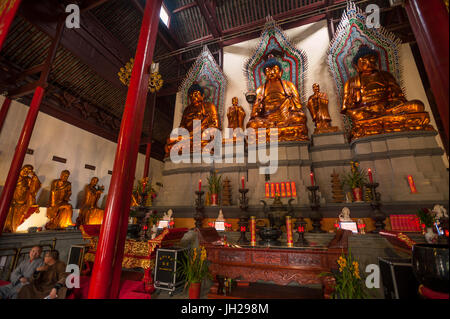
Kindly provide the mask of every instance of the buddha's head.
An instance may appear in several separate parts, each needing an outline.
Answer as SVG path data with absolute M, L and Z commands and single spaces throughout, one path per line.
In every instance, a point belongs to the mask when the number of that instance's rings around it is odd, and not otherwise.
M 238 104 L 238 98 L 237 97 L 233 97 L 232 100 L 232 104 L 233 106 L 237 106 Z
M 368 47 L 369 46 L 362 45 L 353 59 L 352 62 L 353 65 L 359 73 L 369 73 L 373 71 L 378 69 L 378 65 L 379 53 L 376 51 Z
M 267 80 L 274 80 L 281 79 L 282 73 L 283 73 L 281 64 L 274 58 L 271 58 L 264 64 L 263 69 L 266 76 Z
M 192 104 L 198 104 L 202 102 L 204 98 L 204 90 L 199 84 L 195 83 L 189 88 L 188 92 L 189 98 Z
M 94 186 L 98 183 L 99 179 L 97 177 L 93 177 L 91 180 L 90 184 Z
M 313 92 L 315 93 L 319 93 L 320 92 L 320 88 L 319 84 L 315 83 L 314 83 L 312 87 L 313 88 Z
M 33 166 L 28 164 L 26 165 L 24 165 L 21 170 L 20 173 L 21 176 L 28 176 L 33 170 Z
M 61 173 L 60 178 L 63 181 L 67 181 L 70 174 L 71 173 L 67 170 L 63 170 Z

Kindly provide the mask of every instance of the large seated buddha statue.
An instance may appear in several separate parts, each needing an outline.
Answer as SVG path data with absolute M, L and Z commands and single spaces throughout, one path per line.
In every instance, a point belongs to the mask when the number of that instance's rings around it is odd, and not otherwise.
M 179 127 L 185 129 L 189 132 L 191 149 L 192 151 L 193 123 L 194 120 L 201 120 L 201 133 L 208 128 L 215 128 L 220 129 L 220 123 L 218 114 L 215 104 L 204 100 L 204 89 L 198 84 L 194 84 L 188 89 L 189 104 L 184 110 Z M 174 144 L 181 140 L 181 138 L 173 138 L 168 137 L 165 148 L 166 156 L 170 155 L 170 151 Z M 202 149 L 210 141 L 202 139 L 201 145 Z
M 278 141 L 297 141 L 308 140 L 308 133 L 306 123 L 306 117 L 302 110 L 299 94 L 295 85 L 291 82 L 280 79 L 283 71 L 281 64 L 274 58 L 269 58 L 263 67 L 266 78 L 265 83 L 258 87 L 256 91 L 256 100 L 253 106 L 251 115 L 246 128 L 252 128 L 256 130 L 262 128 L 270 129 L 271 128 L 278 128 Z M 267 134 L 268 138 L 270 130 L 266 130 Z
M 359 49 L 352 61 L 353 66 L 356 68 L 358 74 L 350 79 L 345 83 L 344 90 L 343 104 L 340 112 L 349 116 L 352 123 L 352 130 L 351 135 L 352 139 L 370 135 L 411 130 L 434 130 L 429 124 L 430 120 L 429 115 L 425 110 L 424 105 L 421 101 L 417 100 L 407 101 L 403 93 L 401 88 L 391 73 L 384 71 L 378 70 L 378 52 L 368 47 L 363 45 Z

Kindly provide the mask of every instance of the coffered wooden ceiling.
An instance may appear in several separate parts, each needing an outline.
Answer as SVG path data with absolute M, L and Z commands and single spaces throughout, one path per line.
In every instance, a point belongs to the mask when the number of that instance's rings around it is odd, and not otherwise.
M 81 11 L 81 29 L 65 29 L 49 78 L 49 86 L 41 108 L 44 112 L 116 142 L 128 88 L 118 80 L 117 72 L 134 54 L 137 44 L 145 0 L 23 0 L 18 16 L 14 21 L 5 44 L 0 54 L 0 92 L 11 94 L 18 87 L 35 79 L 32 69 L 42 63 L 55 32 L 58 14 L 62 14 L 65 3 L 79 3 Z M 156 100 L 156 110 L 152 134 L 152 157 L 162 160 L 164 143 L 172 128 L 176 90 L 205 44 L 221 66 L 222 62 L 221 49 L 225 46 L 258 37 L 265 22 L 266 17 L 270 15 L 285 29 L 324 19 L 328 20 L 330 34 L 339 21 L 345 6 L 345 0 L 165 0 L 164 5 L 169 12 L 170 19 L 169 28 L 160 22 L 154 57 L 154 61 L 160 64 L 159 68 L 165 82 L 163 87 L 156 97 L 148 95 L 147 105 Z M 377 3 L 382 9 L 381 24 L 395 33 L 405 42 L 415 41 L 403 7 L 390 7 L 388 0 L 354 1 L 363 8 L 369 3 Z M 145 115 L 142 143 L 148 142 L 149 114 Z M 33 94 L 15 96 L 27 105 Z

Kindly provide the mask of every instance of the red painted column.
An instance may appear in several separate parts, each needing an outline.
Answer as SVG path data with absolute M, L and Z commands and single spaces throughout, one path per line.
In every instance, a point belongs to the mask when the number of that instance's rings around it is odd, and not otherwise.
M 10 27 L 16 15 L 18 9 L 21 2 L 21 0 L 2 0 L 0 5 L 0 9 L 3 5 L 4 6 L 2 11 L 0 13 L 0 51 L 7 36 Z M 2 2 L 6 1 L 6 3 Z
M 11 104 L 11 99 L 7 97 L 6 97 L 0 110 L 0 134 L 2 129 L 2 128 L 8 112 L 9 108 Z
M 16 149 L 10 168 L 0 199 L 0 234 L 2 233 L 9 209 L 16 185 L 19 175 L 20 170 L 22 167 L 25 155 L 28 148 L 32 133 L 36 120 L 41 102 L 45 91 L 42 87 L 38 86 L 35 91 L 19 140 Z
M 150 161 L 151 155 L 151 151 L 152 141 L 151 143 L 153 127 L 154 117 L 156 102 L 156 93 L 154 93 L 152 97 L 153 97 L 152 104 L 151 102 L 149 113 L 150 113 L 149 124 L 149 134 L 148 138 L 151 140 L 147 143 L 146 150 L 146 156 L 145 160 L 143 178 L 145 178 L 149 176 Z
M 449 132 L 449 15 L 443 0 L 408 0 L 405 5 L 406 11 L 419 48 L 430 83 L 433 94 L 436 100 L 440 117 L 444 127 L 445 135 L 445 139 L 448 144 Z
M 142 122 L 147 94 L 150 66 L 152 61 L 159 21 L 159 16 L 162 0 L 148 0 L 146 4 L 133 68 L 118 140 L 118 143 L 108 197 L 105 209 L 105 215 L 101 229 L 93 271 L 91 279 L 88 298 L 93 299 L 117 298 L 120 279 L 121 265 L 123 257 L 130 205 L 132 188 L 142 127 Z
M 145 160 L 143 178 L 145 178 L 149 176 L 149 170 L 151 154 L 151 142 L 148 142 L 146 146 L 146 156 Z

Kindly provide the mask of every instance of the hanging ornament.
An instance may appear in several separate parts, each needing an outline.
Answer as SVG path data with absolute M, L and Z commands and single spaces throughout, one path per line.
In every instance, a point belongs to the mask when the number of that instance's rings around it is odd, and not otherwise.
M 151 73 L 149 79 L 148 89 L 152 93 L 158 92 L 162 87 L 164 82 L 161 75 L 158 71 L 159 67 L 159 63 L 152 63 L 151 68 Z M 118 74 L 119 79 L 124 85 L 129 86 L 132 71 L 134 64 L 134 60 L 132 57 L 129 62 L 127 62 L 125 66 L 121 68 Z

